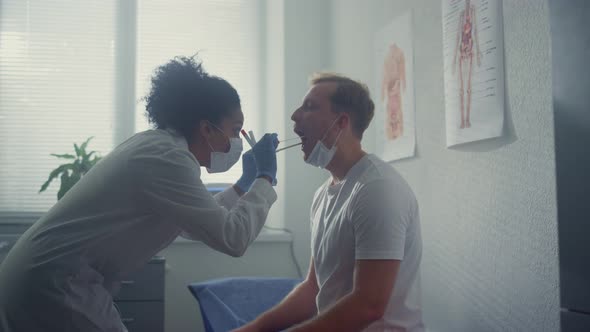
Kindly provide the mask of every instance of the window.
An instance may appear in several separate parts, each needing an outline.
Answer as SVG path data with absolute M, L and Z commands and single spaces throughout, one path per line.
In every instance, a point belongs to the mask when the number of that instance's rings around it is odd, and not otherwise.
M 39 195 L 38 191 L 50 172 L 60 162 L 49 154 L 73 151 L 72 143 L 84 141 L 88 136 L 95 136 L 90 147 L 105 152 L 112 148 L 113 143 L 111 130 L 113 121 L 112 109 L 113 105 L 113 37 L 115 33 L 113 23 L 114 1 L 69 1 L 49 0 L 27 1 L 20 0 L 0 1 L 0 211 L 44 211 L 55 202 L 57 186 L 52 186 L 53 191 Z
M 123 6 L 129 7 L 130 0 L 2 0 L 0 4 L 0 212 L 44 212 L 55 203 L 58 183 L 52 184 L 47 192 L 38 195 L 38 190 L 49 174 L 61 162 L 49 154 L 73 151 L 73 145 L 93 136 L 89 148 L 105 155 L 125 136 L 149 128 L 143 112 L 144 104 L 140 100 L 148 91 L 150 74 L 156 67 L 177 55 L 191 55 L 198 52 L 208 72 L 226 78 L 239 92 L 248 129 L 258 129 L 259 109 L 260 30 L 258 2 L 245 0 L 139 0 L 128 10 L 121 12 Z M 120 116 L 115 113 L 118 82 L 131 82 L 124 91 L 135 97 L 136 107 L 129 107 L 130 116 Z M 122 35 L 135 43 L 135 55 L 128 61 L 136 70 L 121 70 L 120 56 L 129 56 L 119 49 Z M 234 182 L 242 171 L 239 163 L 227 173 L 213 175 L 203 171 L 203 182 Z M 121 14 L 136 22 L 136 26 L 116 23 L 127 20 Z
M 137 37 L 137 86 L 136 95 L 140 98 L 146 95 L 150 85 L 149 78 L 154 68 L 177 55 L 191 55 L 198 52 L 206 70 L 227 80 L 236 88 L 240 96 L 245 119 L 244 128 L 257 129 L 259 73 L 258 9 L 255 5 L 256 1 L 248 0 L 177 0 L 173 1 L 153 0 L 145 0 L 138 3 Z M 227 172 L 214 174 L 203 173 L 204 181 L 224 183 L 235 182 L 241 174 L 241 162 Z M 148 127 L 144 113 L 145 105 L 140 101 L 136 114 L 136 128 L 141 131 Z M 244 141 L 244 149 L 248 149 L 248 145 Z

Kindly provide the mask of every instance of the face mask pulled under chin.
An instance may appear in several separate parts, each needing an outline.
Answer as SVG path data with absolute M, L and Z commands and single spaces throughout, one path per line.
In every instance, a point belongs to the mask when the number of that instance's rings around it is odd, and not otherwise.
M 242 140 L 239 138 L 229 138 L 230 144 L 230 148 L 228 152 L 220 152 L 212 151 L 210 155 L 210 167 L 206 168 L 209 173 L 218 173 L 227 171 L 234 165 L 238 162 L 241 156 L 243 149 Z M 209 143 L 212 150 L 213 149 Z
M 331 148 L 327 148 L 325 144 L 322 141 L 327 135 L 329 131 L 334 125 L 338 119 L 338 117 L 328 129 L 321 140 L 317 141 L 312 151 L 305 161 L 307 163 L 313 166 L 323 169 L 330 163 L 334 156 L 337 150 L 337 143 L 340 137 L 341 131 L 338 134 L 336 138 L 334 143 Z

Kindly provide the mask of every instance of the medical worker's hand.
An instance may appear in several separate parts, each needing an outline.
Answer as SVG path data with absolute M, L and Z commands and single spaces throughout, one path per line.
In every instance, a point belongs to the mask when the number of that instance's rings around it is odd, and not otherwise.
M 278 145 L 277 133 L 269 134 L 267 133 L 256 143 L 252 149 L 256 164 L 257 171 L 256 178 L 265 176 L 271 179 L 272 184 L 276 184 L 277 163 L 276 158 L 276 149 Z
M 242 175 L 236 183 L 236 186 L 245 193 L 249 191 L 250 187 L 256 178 L 257 174 L 257 168 L 254 156 L 251 149 L 242 155 Z

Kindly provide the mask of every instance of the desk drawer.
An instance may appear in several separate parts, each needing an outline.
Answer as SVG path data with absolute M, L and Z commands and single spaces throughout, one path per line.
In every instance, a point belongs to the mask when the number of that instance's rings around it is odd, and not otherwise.
M 121 318 L 129 332 L 164 332 L 164 302 L 154 301 L 138 302 L 134 302 L 115 302 L 118 309 L 119 309 Z
M 115 301 L 144 301 L 148 300 L 153 301 L 164 301 L 164 283 L 165 265 L 160 262 L 158 263 L 148 263 L 145 266 L 121 281 L 121 289 L 115 297 Z

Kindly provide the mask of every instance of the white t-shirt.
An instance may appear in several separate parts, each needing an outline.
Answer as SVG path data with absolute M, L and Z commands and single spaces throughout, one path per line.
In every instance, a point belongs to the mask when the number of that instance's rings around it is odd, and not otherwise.
M 231 188 L 213 197 L 200 179 L 200 165 L 190 151 L 185 138 L 173 132 L 164 130 L 150 130 L 135 135 L 120 145 L 91 169 L 78 183 L 20 238 L 0 266 L 0 331 L 38 331 L 35 324 L 40 321 L 53 322 L 56 331 L 77 330 L 84 331 L 109 330 L 120 323 L 109 294 L 116 290 L 119 280 L 171 243 L 179 235 L 198 240 L 219 251 L 232 255 L 240 255 L 261 231 L 270 208 L 277 196 L 269 182 L 262 179 L 255 180 L 249 192 L 241 197 Z M 76 317 L 83 317 L 84 326 L 72 321 Z
M 421 260 L 422 246 L 418 206 L 417 201 L 410 187 L 394 168 L 377 157 L 369 154 L 365 156 L 352 167 L 342 181 L 333 185 L 331 178 L 317 190 L 311 207 L 312 239 L 312 251 L 319 291 L 316 301 L 320 313 L 336 303 L 340 299 L 352 291 L 354 270 L 356 260 L 384 259 L 400 260 L 401 262 L 394 289 L 383 318 L 367 327 L 364 331 L 423 331 L 420 300 L 419 265 Z

